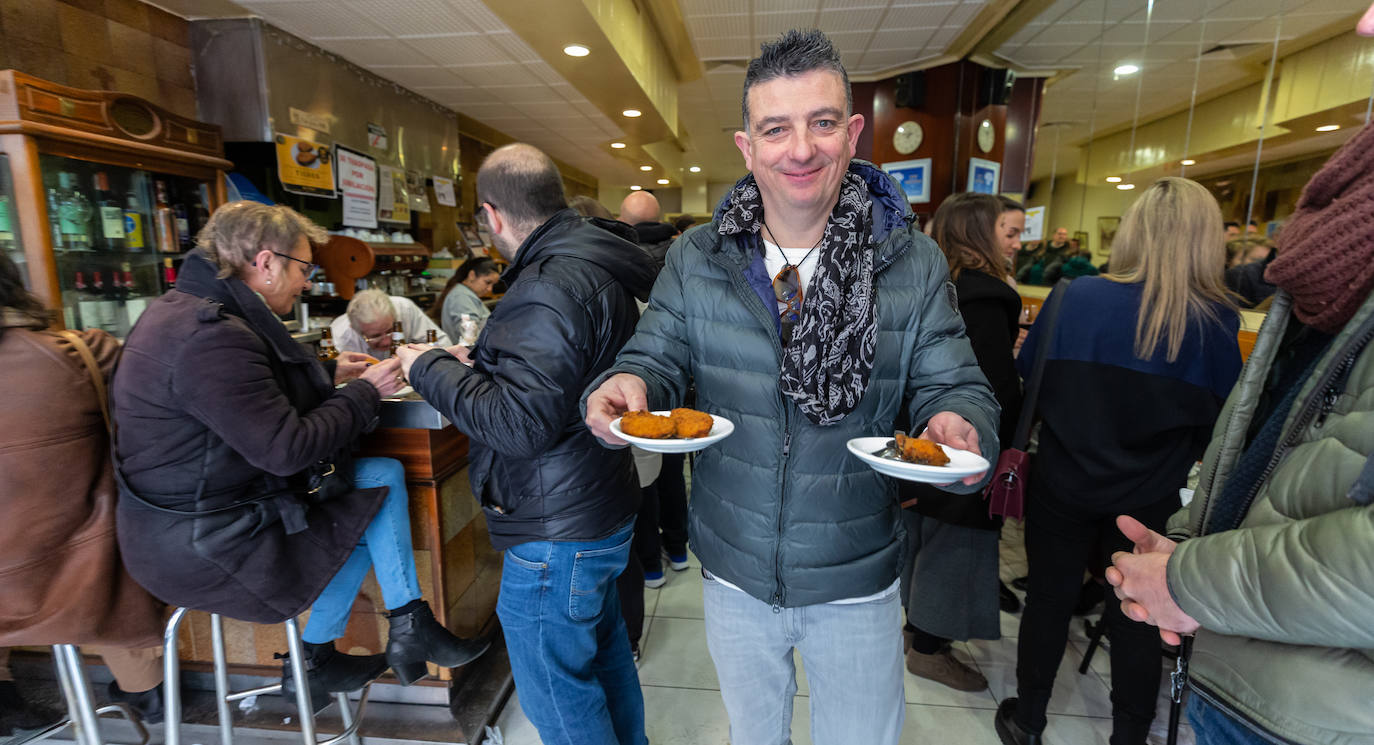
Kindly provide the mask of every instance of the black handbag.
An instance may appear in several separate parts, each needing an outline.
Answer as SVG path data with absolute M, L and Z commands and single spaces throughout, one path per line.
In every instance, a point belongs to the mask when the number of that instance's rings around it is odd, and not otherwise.
M 302 497 L 311 504 L 319 504 L 345 495 L 354 490 L 354 484 L 352 478 L 352 455 L 344 449 L 329 460 L 321 460 L 310 466 L 301 473 L 304 487 Z

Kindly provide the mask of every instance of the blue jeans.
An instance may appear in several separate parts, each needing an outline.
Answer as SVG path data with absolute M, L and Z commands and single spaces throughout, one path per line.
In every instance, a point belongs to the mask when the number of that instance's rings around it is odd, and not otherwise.
M 357 488 L 389 487 L 388 495 L 353 552 L 313 604 L 302 638 L 306 642 L 320 644 L 339 638 L 344 633 L 354 601 L 370 567 L 374 569 L 387 609 L 396 609 L 422 596 L 413 556 L 404 467 L 397 459 L 372 457 L 355 459 L 353 477 Z
M 545 745 L 647 745 L 642 694 L 619 605 L 615 579 L 625 570 L 630 554 L 634 520 L 628 521 L 607 538 L 594 541 L 533 541 L 506 549 L 497 612 L 502 625 L 521 707 Z
M 709 578 L 703 580 L 706 637 L 730 723 L 731 742 L 743 745 L 787 745 L 790 741 L 793 701 L 797 690 L 792 649 L 800 651 L 809 686 L 811 733 L 815 745 L 894 745 L 899 741 L 905 714 L 899 593 L 868 603 L 844 605 L 815 605 L 774 610 L 770 605 Z
M 1187 707 L 1188 719 L 1195 733 L 1197 745 L 1270 745 L 1271 740 L 1260 735 L 1190 691 Z

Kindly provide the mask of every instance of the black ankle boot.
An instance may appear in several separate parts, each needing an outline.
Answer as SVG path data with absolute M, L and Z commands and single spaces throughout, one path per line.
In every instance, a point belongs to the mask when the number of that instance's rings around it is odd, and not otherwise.
M 995 729 L 1003 745 L 1043 745 L 1041 734 L 1031 732 L 1016 721 L 1016 714 L 1018 706 L 1018 698 L 1012 697 L 1003 700 L 996 711 L 995 722 Z
M 438 623 L 426 601 L 418 601 L 406 612 L 391 616 L 386 658 L 396 676 L 403 685 L 410 685 L 427 674 L 426 662 L 432 662 L 442 667 L 457 667 L 468 663 L 482 655 L 488 649 L 489 641 L 485 639 L 465 639 L 454 635 Z
M 330 694 L 351 692 L 359 689 L 385 672 L 388 663 L 384 654 L 358 656 L 337 652 L 333 642 L 314 644 L 306 642 L 304 646 L 306 667 L 313 707 L 318 711 L 331 702 Z M 283 661 L 283 695 L 289 698 L 295 695 L 296 687 L 290 664 L 290 654 L 275 656 Z
M 122 703 L 126 705 L 146 724 L 154 724 L 161 723 L 164 719 L 163 687 L 159 685 L 143 692 L 128 692 L 121 689 L 116 681 L 110 681 L 107 691 L 109 699 L 114 703 Z

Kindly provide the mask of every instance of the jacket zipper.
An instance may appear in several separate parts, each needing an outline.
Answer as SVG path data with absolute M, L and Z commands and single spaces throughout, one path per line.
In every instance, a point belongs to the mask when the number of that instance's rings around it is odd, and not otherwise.
M 1258 479 L 1254 483 L 1244 502 L 1247 511 L 1261 487 L 1269 478 L 1290 449 L 1297 444 L 1306 428 L 1320 414 L 1321 418 L 1316 425 L 1324 421 L 1339 394 L 1337 387 L 1344 380 L 1359 354 L 1374 336 L 1374 316 L 1366 320 L 1358 336 L 1349 341 L 1343 349 L 1339 362 L 1328 370 L 1303 404 L 1299 416 L 1283 438 Z M 1226 526 L 1230 529 L 1238 526 Z
M 1248 730 L 1259 737 L 1275 745 L 1297 745 L 1293 741 L 1284 739 L 1266 730 L 1253 719 L 1222 702 L 1218 696 L 1195 680 L 1189 680 L 1189 686 L 1193 693 L 1231 718 L 1237 721 Z

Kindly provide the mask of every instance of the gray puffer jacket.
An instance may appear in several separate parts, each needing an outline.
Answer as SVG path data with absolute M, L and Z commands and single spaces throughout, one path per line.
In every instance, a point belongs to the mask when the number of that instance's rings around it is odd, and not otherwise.
M 915 433 L 936 413 L 951 410 L 976 426 L 984 457 L 996 461 L 998 407 L 966 337 L 943 255 L 929 238 L 910 228 L 911 212 L 904 196 L 892 179 L 868 163 L 853 161 L 850 169 L 865 178 L 872 197 L 878 332 L 875 364 L 866 393 L 855 410 L 832 426 L 814 426 L 780 390 L 781 347 L 774 303 L 764 304 L 760 292 L 772 298 L 761 252 L 753 236 L 721 236 L 716 222 L 689 230 L 672 248 L 635 333 L 610 370 L 589 389 L 614 373 L 631 373 L 645 380 L 651 410 L 681 406 L 691 381 L 695 382 L 698 408 L 731 420 L 737 428 L 729 438 L 697 454 L 694 466 L 689 530 L 693 549 L 708 571 L 775 606 L 796 607 L 874 594 L 898 579 L 903 537 L 895 484 L 845 450 L 850 438 L 890 434 L 900 412 L 907 411 Z M 976 501 L 978 488 L 955 483 L 949 489 Z
M 1170 537 L 1182 541 L 1168 562 L 1168 586 L 1179 607 L 1201 623 L 1191 662 L 1192 691 L 1246 724 L 1267 741 L 1308 745 L 1374 745 L 1374 708 L 1369 705 L 1374 686 L 1374 464 L 1374 298 L 1368 299 L 1315 365 L 1287 416 L 1277 449 L 1237 530 L 1219 531 L 1212 524 L 1218 495 L 1233 475 L 1291 313 L 1291 297 L 1279 291 L 1242 374 L 1219 418 L 1193 503 L 1171 521 Z

